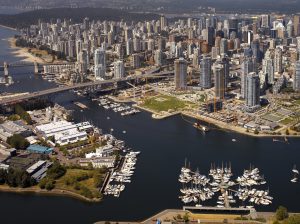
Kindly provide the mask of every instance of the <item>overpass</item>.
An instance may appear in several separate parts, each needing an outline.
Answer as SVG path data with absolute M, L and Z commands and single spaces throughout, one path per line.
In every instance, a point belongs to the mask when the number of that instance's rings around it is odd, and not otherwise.
M 166 71 L 157 73 L 147 74 L 138 75 L 117 79 L 106 80 L 100 81 L 88 82 L 84 83 L 80 83 L 70 86 L 61 86 L 53 88 L 40 91 L 34 92 L 24 95 L 22 95 L 14 97 L 7 98 L 0 100 L 0 105 L 4 106 L 7 105 L 20 102 L 34 98 L 45 96 L 51 94 L 63 92 L 76 89 L 81 89 L 94 86 L 100 86 L 103 84 L 112 84 L 120 82 L 136 80 L 141 79 L 162 78 L 164 78 L 174 74 L 174 70 L 172 71 Z

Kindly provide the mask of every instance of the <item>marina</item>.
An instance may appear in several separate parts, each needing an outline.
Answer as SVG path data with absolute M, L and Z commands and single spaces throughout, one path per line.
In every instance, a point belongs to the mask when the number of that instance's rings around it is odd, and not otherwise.
M 194 203 L 198 207 L 202 207 L 202 202 L 212 199 L 217 199 L 215 208 L 228 208 L 237 203 L 237 199 L 241 200 L 244 207 L 251 208 L 255 205 L 268 205 L 272 203 L 273 198 L 269 194 L 269 190 L 263 190 L 256 188 L 267 183 L 264 178 L 260 173 L 259 169 L 251 166 L 249 170 L 245 169 L 243 175 L 239 176 L 235 179 L 233 179 L 233 174 L 230 162 L 229 165 L 218 167 L 212 164 L 208 176 L 200 174 L 199 170 L 193 171 L 185 165 L 185 166 L 181 168 L 181 172 L 178 180 L 183 186 L 180 190 L 183 196 L 178 196 L 184 204 Z
M 140 153 L 141 152 L 137 152 L 129 151 L 124 157 L 123 162 L 120 169 L 114 170 L 113 170 L 105 187 L 103 191 L 105 196 L 106 195 L 112 195 L 115 197 L 119 197 L 121 192 L 124 191 L 125 187 L 125 183 L 131 183 L 131 178 L 134 173 L 135 167 L 135 165 L 137 161 L 137 157 Z
M 112 110 L 113 112 L 118 113 L 122 116 L 134 115 L 135 114 L 140 113 L 140 110 L 131 107 L 131 106 L 121 103 L 116 103 L 112 101 L 107 97 L 106 96 L 102 96 L 96 101 L 99 101 L 98 105 L 102 107 L 107 110 Z

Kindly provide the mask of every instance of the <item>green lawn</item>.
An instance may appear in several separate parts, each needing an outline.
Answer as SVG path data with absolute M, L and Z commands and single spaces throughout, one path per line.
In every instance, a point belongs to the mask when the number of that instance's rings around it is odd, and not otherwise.
M 285 125 L 291 124 L 289 123 L 293 122 L 293 119 L 289 117 L 286 118 L 279 122 L 282 124 Z
M 66 174 L 57 180 L 56 179 L 55 188 L 60 189 L 71 191 L 89 198 L 98 198 L 102 197 L 98 189 L 95 185 L 95 177 L 104 179 L 104 175 L 97 175 L 98 170 L 94 170 L 72 169 L 67 169 L 67 170 Z
M 183 101 L 180 100 L 175 97 L 168 96 L 164 95 L 160 95 L 158 96 L 146 99 L 142 105 L 140 106 L 142 106 L 155 111 L 158 112 L 172 110 L 176 111 L 177 110 L 182 109 L 188 105 L 188 104 Z

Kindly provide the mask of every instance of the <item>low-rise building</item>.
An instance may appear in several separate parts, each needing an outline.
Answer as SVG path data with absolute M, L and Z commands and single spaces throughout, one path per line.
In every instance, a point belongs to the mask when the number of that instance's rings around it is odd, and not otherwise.
M 53 152 L 53 148 L 45 147 L 46 146 L 37 145 L 33 144 L 35 145 L 31 145 L 27 148 L 27 152 L 28 151 L 32 153 L 47 154 L 51 154 Z

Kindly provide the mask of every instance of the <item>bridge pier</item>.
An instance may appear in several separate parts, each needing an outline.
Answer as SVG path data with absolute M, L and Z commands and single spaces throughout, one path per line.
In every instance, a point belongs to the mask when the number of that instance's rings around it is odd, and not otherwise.
M 7 62 L 4 62 L 4 76 L 7 76 L 5 77 L 9 76 L 8 66 Z
M 39 74 L 39 69 L 38 64 L 35 60 L 34 65 L 34 74 Z

